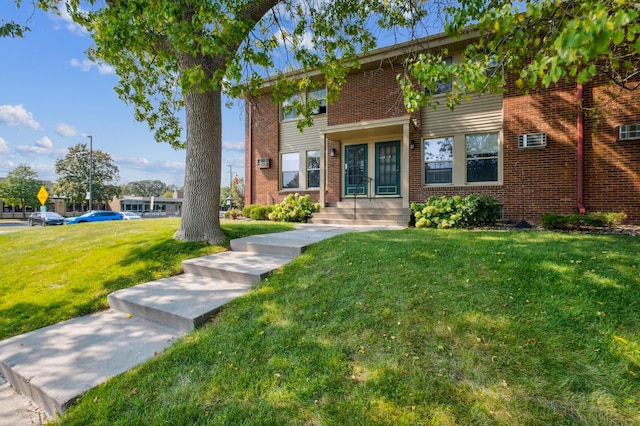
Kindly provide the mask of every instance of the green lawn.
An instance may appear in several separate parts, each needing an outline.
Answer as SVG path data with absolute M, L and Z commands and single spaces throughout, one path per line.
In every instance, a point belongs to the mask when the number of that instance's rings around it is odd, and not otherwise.
M 637 237 L 548 233 L 411 230 L 346 234 L 317 244 L 245 295 L 226 306 L 213 322 L 181 339 L 159 357 L 89 392 L 58 423 L 63 424 L 145 425 L 150 424 L 344 425 L 485 424 L 522 425 L 572 424 L 599 425 L 640 424 L 640 243 Z M 3 338 L 106 307 L 106 295 L 113 290 L 178 273 L 183 259 L 221 251 L 226 247 L 181 243 L 171 238 L 179 222 L 171 218 L 138 221 L 27 229 L 0 235 L 0 330 Z M 229 238 L 291 229 L 290 225 L 228 221 L 222 225 Z
M 197 243 L 181 243 L 171 238 L 179 225 L 179 219 L 147 219 L 136 221 L 125 221 L 58 226 L 25 228 L 19 231 L 0 234 L 0 340 L 64 320 L 107 308 L 107 295 L 116 290 L 180 273 L 182 260 L 202 256 L 224 250 L 229 246 L 213 246 Z M 274 232 L 293 229 L 291 225 L 262 222 L 256 223 L 224 221 L 223 228 L 229 239 L 237 238 L 252 234 Z
M 315 245 L 246 295 L 228 304 L 213 322 L 183 338 L 157 358 L 87 393 L 59 423 L 64 424 L 140 425 L 145 424 L 194 425 L 410 425 L 423 424 L 446 425 L 471 424 L 530 425 L 566 424 L 605 425 L 640 424 L 640 242 L 636 237 L 525 232 L 474 232 L 407 229 L 403 231 L 357 233 L 339 236 Z M 141 236 L 130 259 L 140 259 L 142 253 L 162 254 L 164 250 L 147 248 Z M 176 244 L 165 240 L 151 246 Z

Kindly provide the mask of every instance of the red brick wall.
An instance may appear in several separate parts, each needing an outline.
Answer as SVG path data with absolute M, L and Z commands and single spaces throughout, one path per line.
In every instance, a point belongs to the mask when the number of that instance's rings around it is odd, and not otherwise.
M 600 87 L 594 89 L 586 88 L 584 92 L 585 107 L 600 106 L 600 111 L 593 114 L 587 114 L 585 125 L 585 206 L 588 211 L 624 211 L 628 216 L 628 222 L 640 224 L 640 140 L 630 141 L 616 141 L 615 128 L 622 124 L 631 124 L 640 122 L 640 93 L 626 93 L 610 88 Z
M 247 171 L 251 168 L 251 182 L 246 182 L 245 205 L 257 203 L 267 205 L 279 202 L 278 195 L 279 176 L 278 178 L 279 164 L 278 139 L 279 117 L 279 110 L 277 105 L 272 102 L 270 96 L 265 96 L 258 98 L 254 98 L 251 103 L 247 102 L 245 140 L 249 142 L 245 146 L 245 174 L 248 175 Z M 257 158 L 270 158 L 270 168 L 264 169 L 257 168 Z M 249 115 L 249 108 L 253 109 Z M 248 128 L 252 125 L 252 129 Z
M 327 107 L 329 126 L 405 116 L 407 113 L 403 104 L 403 99 L 396 78 L 398 71 L 391 66 L 370 71 L 355 71 L 348 79 L 342 88 L 340 99 Z
M 410 151 L 410 202 L 421 202 L 431 195 L 468 195 L 475 192 L 494 196 L 503 206 L 504 217 L 516 223 L 523 218 L 536 225 L 543 213 L 577 213 L 577 120 L 578 108 L 575 83 L 564 83 L 549 89 L 541 89 L 525 95 L 519 93 L 510 80 L 503 100 L 504 121 L 503 130 L 502 185 L 496 185 L 428 188 L 423 186 L 421 140 L 419 133 L 412 131 L 411 138 L 416 141 L 416 148 Z M 603 211 L 624 211 L 629 217 L 629 223 L 640 223 L 640 141 L 616 142 L 614 132 L 616 125 L 640 122 L 640 96 L 636 93 L 615 96 L 603 88 L 585 87 L 584 108 L 599 105 L 598 113 L 586 115 L 584 131 L 584 204 L 588 212 Z M 328 125 L 335 125 L 402 116 L 406 114 L 396 79 L 396 70 L 388 67 L 370 71 L 357 71 L 343 87 L 341 99 L 328 107 Z M 252 183 L 254 190 L 247 188 L 246 203 L 268 204 L 282 200 L 287 193 L 278 191 L 278 107 L 267 97 L 257 99 L 253 111 L 252 156 L 247 145 L 247 167 L 253 167 Z M 341 150 L 338 142 L 328 141 L 327 149 L 336 148 L 336 157 L 328 157 L 326 200 L 331 204 L 340 199 L 342 170 Z M 517 136 L 521 134 L 547 132 L 548 143 L 546 148 L 521 149 L 517 147 Z M 257 169 L 255 163 L 257 158 L 271 158 L 271 169 Z M 420 114 L 412 114 L 420 127 Z M 311 192 L 314 200 L 318 198 L 318 192 Z

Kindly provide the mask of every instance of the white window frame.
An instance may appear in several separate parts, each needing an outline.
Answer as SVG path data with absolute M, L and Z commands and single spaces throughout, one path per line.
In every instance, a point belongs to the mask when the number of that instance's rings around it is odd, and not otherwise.
M 312 150 L 310 151 L 306 151 L 306 187 L 309 189 L 320 189 L 320 151 L 316 150 Z M 317 176 L 318 186 L 310 186 L 310 172 L 317 172 Z M 317 158 L 317 167 L 310 167 L 309 160 L 312 158 Z
M 300 118 L 300 115 L 295 108 L 287 112 L 287 107 L 297 100 L 302 103 L 306 103 L 308 99 L 313 99 L 321 101 L 318 109 L 312 114 L 316 115 L 325 114 L 327 109 L 326 98 L 326 85 L 321 86 L 313 89 L 309 89 L 308 91 L 303 93 L 297 92 L 289 98 L 281 103 L 280 108 L 280 117 L 281 121 L 285 121 L 296 120 Z
M 444 137 L 428 138 L 423 139 L 423 147 L 424 169 L 424 174 L 423 185 L 449 185 L 453 183 L 454 179 L 454 153 L 453 149 L 454 143 L 454 136 L 445 136 Z M 428 182 L 428 164 L 437 164 L 440 163 L 451 163 L 450 172 L 451 176 L 449 182 Z M 451 156 L 447 159 L 443 158 L 427 159 L 427 144 L 432 142 L 438 143 L 441 142 L 449 142 L 451 147 Z
M 618 126 L 618 140 L 620 141 L 635 140 L 640 139 L 640 123 L 629 123 L 631 124 L 626 124 Z
M 465 169 L 466 183 L 469 185 L 474 185 L 486 183 L 496 183 L 500 181 L 500 132 L 485 132 L 483 133 L 471 133 L 465 134 Z M 495 180 L 479 180 L 469 181 L 469 165 L 470 161 L 487 161 L 494 160 L 496 169 L 495 172 L 496 176 Z M 469 138 L 473 137 L 484 136 L 488 137 L 494 135 L 495 135 L 495 151 L 480 152 L 475 154 L 476 156 L 471 158 L 468 150 L 469 146 Z
M 281 186 L 280 184 L 282 190 L 293 190 L 300 189 L 301 185 L 300 178 L 301 178 L 300 167 L 300 152 L 291 152 L 287 153 L 281 153 L 281 163 L 280 172 Z M 297 186 L 285 186 L 285 173 L 297 173 Z M 297 165 L 294 169 L 290 165 L 294 160 Z M 295 178 L 287 180 L 292 183 L 295 179 Z

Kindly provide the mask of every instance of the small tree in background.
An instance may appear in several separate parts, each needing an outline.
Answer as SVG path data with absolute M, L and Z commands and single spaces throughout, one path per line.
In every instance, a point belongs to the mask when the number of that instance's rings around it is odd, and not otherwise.
M 41 205 L 37 198 L 38 191 L 43 184 L 38 178 L 38 174 L 27 165 L 22 164 L 16 167 L 13 171 L 9 172 L 5 180 L 0 183 L 0 197 L 5 203 L 14 207 L 20 207 L 22 210 L 22 217 L 26 220 L 26 206 L 33 207 Z
M 106 203 L 121 194 L 121 189 L 116 183 L 119 178 L 119 169 L 109 154 L 99 150 L 93 150 L 91 157 L 86 143 L 81 143 L 69 148 L 65 158 L 55 161 L 55 171 L 60 177 L 53 189 L 58 195 L 66 199 L 67 203 L 80 204 L 85 203 L 89 189 L 90 162 L 92 162 L 92 202 L 97 203 Z

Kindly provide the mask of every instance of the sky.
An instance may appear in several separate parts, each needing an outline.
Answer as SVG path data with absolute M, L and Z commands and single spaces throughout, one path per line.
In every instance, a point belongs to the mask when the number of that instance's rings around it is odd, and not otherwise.
M 110 67 L 100 67 L 88 60 L 85 52 L 92 43 L 91 37 L 67 17 L 48 15 L 25 2 L 20 10 L 16 10 L 14 0 L 0 0 L 0 19 L 25 24 L 32 29 L 22 38 L 0 38 L 0 177 L 4 177 L 18 166 L 25 164 L 38 173 L 39 180 L 56 181 L 55 160 L 64 158 L 69 148 L 80 143 L 89 143 L 88 134 L 92 136 L 93 149 L 108 153 L 119 168 L 120 184 L 144 180 L 157 180 L 180 187 L 184 186 L 185 150 L 174 150 L 169 144 L 156 142 L 146 123 L 136 122 L 133 117 L 134 109 L 119 99 L 113 88 L 119 80 Z M 233 176 L 244 177 L 244 111 L 242 102 L 232 101 L 233 107 L 228 109 L 223 103 L 223 143 L 221 187 L 229 186 L 230 171 Z

